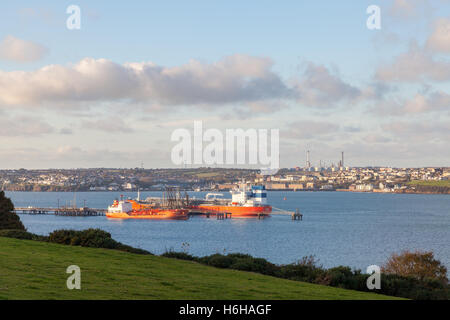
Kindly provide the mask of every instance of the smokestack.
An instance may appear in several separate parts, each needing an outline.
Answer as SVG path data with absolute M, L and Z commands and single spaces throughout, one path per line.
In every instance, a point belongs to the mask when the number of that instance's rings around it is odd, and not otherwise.
M 310 152 L 308 149 L 307 154 L 306 163 L 306 167 L 309 169 L 311 167 L 310 162 Z
M 341 164 L 344 169 L 344 154 L 343 150 L 341 154 L 342 154 Z

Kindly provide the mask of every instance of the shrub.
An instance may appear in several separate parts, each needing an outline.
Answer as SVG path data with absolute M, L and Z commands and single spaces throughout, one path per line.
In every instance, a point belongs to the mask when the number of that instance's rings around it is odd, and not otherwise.
M 34 235 L 35 234 L 33 234 L 21 229 L 2 229 L 4 230 L 0 230 L 0 236 L 3 237 L 15 238 L 17 239 L 32 240 Z
M 0 230 L 0 237 L 8 237 L 12 238 L 28 240 L 43 241 L 48 241 L 48 237 L 31 233 L 24 230 L 16 229 L 2 229 L 4 230 Z
M 0 229 L 21 230 L 26 230 L 19 217 L 14 211 L 14 206 L 10 199 L 5 196 L 4 191 L 0 191 Z
M 49 238 L 50 237 L 41 235 L 33 234 L 33 236 L 32 240 L 38 241 L 42 241 L 47 242 L 49 241 Z
M 449 286 L 436 279 L 427 279 L 419 280 L 413 277 L 407 277 L 391 274 L 382 275 L 381 282 L 381 288 L 380 293 L 388 295 L 403 297 L 418 300 L 446 300 L 450 298 Z
M 278 267 L 264 259 L 260 258 L 254 258 L 250 256 L 247 257 L 236 257 L 233 259 L 234 261 L 230 267 L 232 269 L 255 272 L 267 275 L 275 275 Z
M 72 241 L 80 231 L 71 230 L 67 230 L 61 229 L 63 230 L 56 230 L 49 234 L 49 242 L 51 242 L 61 244 L 70 245 Z
M 115 249 L 128 252 L 139 254 L 151 254 L 147 251 L 142 249 L 134 248 L 130 246 L 118 242 L 111 238 L 111 234 L 107 232 L 100 229 L 89 229 L 80 231 L 72 230 L 67 230 L 63 229 L 54 231 L 49 235 L 48 240 L 50 242 L 61 244 L 77 246 L 90 247 L 100 248 Z
M 434 258 L 433 252 L 425 252 L 417 251 L 413 252 L 405 251 L 400 254 L 393 254 L 382 268 L 382 272 L 388 274 L 395 274 L 406 277 L 412 277 L 422 281 L 427 278 L 441 281 L 445 284 L 448 284 L 447 271 L 445 266 L 438 260 Z
M 184 252 L 166 251 L 166 252 L 161 255 L 161 256 L 169 258 L 173 258 L 183 260 L 193 261 L 198 259 L 197 258 L 189 254 Z
M 352 289 L 357 287 L 357 279 L 352 271 L 350 267 L 343 266 L 339 266 L 326 270 L 326 276 L 329 280 L 329 285 L 331 286 Z
M 213 266 L 219 268 L 228 268 L 232 265 L 233 261 L 233 258 L 223 255 L 219 254 L 215 254 L 207 257 L 200 258 L 200 260 L 208 265 Z
M 314 256 L 304 256 L 296 263 L 285 265 L 281 265 L 277 276 L 284 278 L 292 280 L 302 281 L 322 284 L 329 285 L 329 281 L 325 275 L 325 271 L 315 258 Z

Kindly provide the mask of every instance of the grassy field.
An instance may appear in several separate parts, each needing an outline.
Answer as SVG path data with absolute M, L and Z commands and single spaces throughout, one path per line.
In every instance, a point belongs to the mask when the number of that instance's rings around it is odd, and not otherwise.
M 407 184 L 412 185 L 428 186 L 443 187 L 450 187 L 450 180 L 431 181 L 419 180 L 414 180 L 410 182 Z
M 292 281 L 246 272 L 213 268 L 192 262 L 147 255 L 139 255 L 113 250 L 68 246 L 35 241 L 21 240 L 0 237 L 0 299 L 392 299 L 394 298 L 381 295 L 347 290 Z M 81 268 L 81 290 L 67 290 L 66 285 L 67 276 L 66 268 L 74 264 Z

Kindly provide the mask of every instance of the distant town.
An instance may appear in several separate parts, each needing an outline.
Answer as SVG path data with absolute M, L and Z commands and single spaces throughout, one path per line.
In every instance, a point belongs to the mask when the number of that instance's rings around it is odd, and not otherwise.
M 151 191 L 164 190 L 166 186 L 178 186 L 182 190 L 204 191 L 215 190 L 222 191 L 229 190 L 241 183 L 264 185 L 268 190 L 284 191 L 342 191 L 365 192 L 416 193 L 441 193 L 450 194 L 450 167 L 408 168 L 373 167 L 341 167 L 324 168 L 301 167 L 280 169 L 275 175 L 268 176 L 260 174 L 259 170 L 219 168 L 151 169 L 136 168 L 132 169 L 121 169 L 99 168 L 86 169 L 0 170 L 0 188 L 9 191 Z

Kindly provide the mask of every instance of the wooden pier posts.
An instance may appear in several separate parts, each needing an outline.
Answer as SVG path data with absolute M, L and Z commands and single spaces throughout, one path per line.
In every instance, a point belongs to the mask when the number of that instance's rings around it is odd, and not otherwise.
M 291 217 L 293 221 L 297 220 L 301 221 L 303 216 L 299 211 L 299 208 L 298 210 L 297 208 L 295 213 L 292 213 Z
M 227 212 L 223 213 L 218 213 L 216 214 L 217 218 L 217 220 L 231 219 L 231 213 Z

